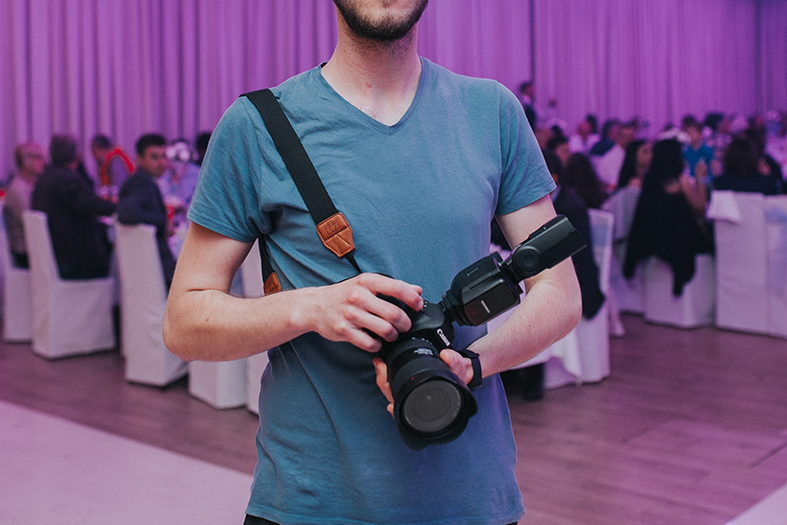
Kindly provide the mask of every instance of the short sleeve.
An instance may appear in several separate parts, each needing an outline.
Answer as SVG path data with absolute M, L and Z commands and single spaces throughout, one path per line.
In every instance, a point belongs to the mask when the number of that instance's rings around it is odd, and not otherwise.
M 503 171 L 497 207 L 494 214 L 501 215 L 511 213 L 536 201 L 553 191 L 556 186 L 548 171 L 540 148 L 520 103 L 510 91 L 500 85 L 500 127 L 501 149 Z
M 199 225 L 225 236 L 243 242 L 252 242 L 258 238 L 265 223 L 259 203 L 259 183 L 263 161 L 256 130 L 243 99 L 237 99 L 222 117 L 212 135 L 189 209 L 188 218 Z

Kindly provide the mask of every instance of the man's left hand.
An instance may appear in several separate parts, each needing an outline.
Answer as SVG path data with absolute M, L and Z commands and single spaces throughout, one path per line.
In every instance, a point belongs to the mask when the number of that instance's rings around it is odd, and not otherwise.
M 474 373 L 471 359 L 464 357 L 454 350 L 445 349 L 440 352 L 440 357 L 449 367 L 454 374 L 461 380 L 468 384 L 473 380 Z M 393 417 L 394 402 L 390 384 L 388 378 L 387 371 L 387 367 L 382 358 L 375 357 L 374 362 L 376 373 L 376 381 L 378 386 L 389 402 L 387 409 Z

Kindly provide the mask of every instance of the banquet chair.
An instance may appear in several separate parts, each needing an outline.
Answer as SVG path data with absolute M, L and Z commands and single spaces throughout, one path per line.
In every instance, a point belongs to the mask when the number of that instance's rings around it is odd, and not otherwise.
M 544 370 L 551 368 L 553 370 L 548 377 L 545 372 L 544 386 L 546 389 L 559 387 L 569 383 L 579 383 L 582 373 L 582 369 L 578 339 L 576 328 L 565 336 L 548 347 L 538 354 L 527 361 L 511 369 L 519 369 L 546 363 L 555 363 Z M 487 326 L 488 333 L 493 331 L 509 317 L 513 310 L 509 310 L 490 320 Z M 512 253 L 493 245 L 490 251 L 499 251 L 504 260 Z M 522 292 L 521 299 L 526 295 Z
M 714 220 L 716 279 L 716 325 L 721 328 L 764 334 L 768 333 L 768 302 L 762 299 L 767 296 L 767 254 L 766 227 L 764 211 L 765 196 L 758 193 L 740 193 L 729 191 L 713 191 L 707 215 Z
M 114 291 L 115 283 L 112 277 L 83 280 L 64 280 L 60 278 L 55 258 L 46 214 L 39 211 L 28 210 L 23 213 L 24 231 L 30 265 L 32 320 L 32 348 L 34 353 L 50 359 L 111 349 L 116 346 L 112 312 L 115 295 Z
M 625 312 L 639 314 L 644 314 L 644 281 L 641 269 L 637 269 L 631 279 L 626 279 L 623 275 L 622 270 L 625 260 L 629 234 L 640 192 L 640 188 L 629 187 L 616 190 L 603 205 L 603 209 L 613 214 L 615 222 L 613 240 L 613 249 L 614 257 L 611 262 L 610 273 L 610 286 L 615 305 L 619 312 Z
M 2 280 L 3 303 L 2 307 L 3 325 L 3 337 L 5 342 L 28 342 L 32 340 L 32 317 L 30 271 L 24 268 L 19 268 L 14 265 L 11 256 L 10 248 L 5 225 L 5 216 L 0 206 L 0 249 L 0 263 L 3 267 Z
M 599 382 L 610 375 L 609 334 L 609 300 L 605 300 L 601 308 L 592 319 L 582 318 L 574 330 L 577 342 L 579 362 L 579 374 L 566 368 L 562 360 L 548 360 L 545 369 L 545 388 L 554 388 L 568 384 L 586 382 Z M 588 209 L 593 249 L 593 257 L 599 272 L 599 287 L 606 296 L 610 293 L 610 271 L 613 254 L 612 250 L 615 219 L 612 213 L 594 209 Z
M 715 317 L 716 280 L 714 256 L 707 254 L 699 254 L 695 256 L 695 275 L 683 288 L 681 297 L 675 297 L 672 292 L 673 286 L 673 271 L 667 263 L 656 257 L 651 257 L 642 262 L 645 285 L 645 320 L 652 323 L 684 328 L 694 328 L 713 324 Z
M 195 397 L 218 409 L 233 408 L 245 405 L 255 413 L 258 401 L 255 397 L 259 395 L 261 371 L 256 375 L 260 363 L 264 360 L 263 369 L 267 362 L 267 354 L 263 354 L 237 360 L 220 362 L 213 362 L 193 361 L 189 363 L 189 393 Z M 255 257 L 259 261 L 256 242 L 252 247 L 249 254 L 239 270 L 244 287 L 244 295 L 249 297 L 249 290 L 254 288 L 255 280 L 248 269 L 243 268 L 248 265 L 249 258 Z M 256 279 L 260 281 L 260 295 L 262 286 L 261 276 Z M 258 262 L 257 269 L 258 274 L 261 267 Z
M 247 410 L 259 415 L 259 398 L 261 377 L 269 362 L 267 351 L 248 357 L 246 363 L 246 384 L 247 398 L 246 402 Z M 241 266 L 242 277 L 245 297 L 260 297 L 264 295 L 261 268 L 261 260 L 257 241 L 256 240 L 249 253 Z
M 156 228 L 147 224 L 125 225 L 115 221 L 115 242 L 121 290 L 121 346 L 125 360 L 125 375 L 126 381 L 157 386 L 165 386 L 187 374 L 187 364 L 170 352 L 163 342 L 163 322 L 167 295 L 164 277 L 155 236 Z
M 765 206 L 766 236 L 768 271 L 768 333 L 773 336 L 787 338 L 787 195 L 767 196 Z

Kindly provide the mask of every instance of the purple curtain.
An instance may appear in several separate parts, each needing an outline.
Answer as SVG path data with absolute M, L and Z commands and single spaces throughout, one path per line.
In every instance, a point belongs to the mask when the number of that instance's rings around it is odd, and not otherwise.
M 611 0 L 584 2 L 569 0 L 536 0 L 536 79 L 537 97 L 540 101 L 555 100 L 558 105 L 550 112 L 568 123 L 570 129 L 590 111 L 602 118 L 614 117 L 625 120 L 639 116 L 651 122 L 651 133 L 658 132 L 667 122 L 679 122 L 683 115 L 691 113 L 701 118 L 709 111 L 752 113 L 759 109 L 756 94 L 757 63 L 758 2 L 735 0 Z M 773 1 L 775 11 L 787 12 L 783 6 L 777 9 Z M 772 92 L 770 87 L 762 86 L 765 91 Z
M 152 131 L 193 140 L 198 132 L 212 129 L 227 106 L 243 91 L 277 84 L 292 75 L 329 59 L 336 41 L 336 21 L 331 0 L 0 0 L 0 180 L 13 169 L 12 149 L 16 143 L 32 139 L 47 145 L 52 133 L 67 132 L 78 135 L 86 152 L 93 133 L 107 133 L 130 152 L 138 136 Z M 419 28 L 419 53 L 461 74 L 493 78 L 515 91 L 520 82 L 534 76 L 539 104 L 555 98 L 556 106 L 543 111 L 571 126 L 589 110 L 601 118 L 642 116 L 657 126 L 691 112 L 701 115 L 712 109 L 745 113 L 787 106 L 787 1 L 764 0 L 431 0 Z M 96 171 L 92 159 L 87 159 L 88 170 Z
M 783 0 L 759 0 L 759 49 L 760 61 L 757 65 L 758 107 L 765 110 L 787 110 L 787 3 Z

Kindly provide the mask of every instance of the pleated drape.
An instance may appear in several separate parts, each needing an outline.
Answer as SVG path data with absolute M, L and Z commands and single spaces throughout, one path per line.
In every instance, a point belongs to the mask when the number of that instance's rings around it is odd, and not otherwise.
M 332 0 L 0 0 L 0 182 L 13 168 L 12 148 L 21 141 L 36 140 L 46 145 L 54 132 L 76 133 L 87 152 L 88 141 L 97 131 L 108 134 L 130 151 L 139 135 L 152 131 L 193 140 L 198 132 L 212 129 L 228 105 L 243 91 L 277 84 L 292 75 L 329 59 L 338 36 Z M 700 116 L 711 110 L 748 113 L 787 106 L 787 2 L 778 0 L 431 0 L 419 27 L 419 53 L 461 74 L 494 78 L 515 91 L 521 81 L 534 77 L 540 105 L 553 98 L 557 105 L 545 112 L 573 126 L 587 112 L 626 119 L 637 115 L 651 122 L 653 130 L 690 112 Z M 88 170 L 96 169 L 91 159 L 87 159 Z

